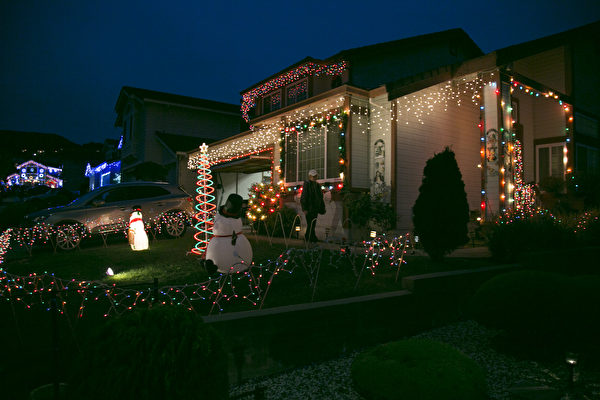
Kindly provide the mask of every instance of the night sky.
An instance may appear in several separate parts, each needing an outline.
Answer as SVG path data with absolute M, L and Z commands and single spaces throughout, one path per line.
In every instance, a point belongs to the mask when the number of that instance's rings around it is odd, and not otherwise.
M 344 1 L 336 2 L 314 1 L 272 2 L 252 1 L 95 1 L 0 0 L 0 129 L 56 133 L 80 144 L 92 141 L 101 142 L 107 138 L 118 139 L 119 133 L 114 127 L 114 106 L 121 86 L 131 86 L 238 104 L 240 91 L 307 56 L 325 58 L 346 49 L 455 28 L 463 28 L 485 52 L 556 33 L 600 20 L 600 0 L 454 1 Z

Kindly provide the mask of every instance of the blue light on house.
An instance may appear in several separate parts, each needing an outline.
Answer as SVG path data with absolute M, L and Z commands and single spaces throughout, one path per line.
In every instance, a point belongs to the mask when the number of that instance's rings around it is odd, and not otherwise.
M 100 187 L 121 182 L 121 161 L 110 162 L 104 162 L 93 168 L 88 162 L 85 173 L 84 175 L 90 179 L 90 191 Z

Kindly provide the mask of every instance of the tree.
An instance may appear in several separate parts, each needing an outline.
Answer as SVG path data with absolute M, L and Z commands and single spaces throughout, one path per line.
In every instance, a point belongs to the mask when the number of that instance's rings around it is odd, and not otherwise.
M 468 242 L 468 234 L 469 210 L 463 179 L 453 152 L 447 146 L 444 151 L 435 155 L 427 161 L 421 185 L 419 189 L 419 195 L 413 207 L 413 222 L 415 233 L 419 238 L 425 250 L 431 258 L 438 261 L 453 250 Z

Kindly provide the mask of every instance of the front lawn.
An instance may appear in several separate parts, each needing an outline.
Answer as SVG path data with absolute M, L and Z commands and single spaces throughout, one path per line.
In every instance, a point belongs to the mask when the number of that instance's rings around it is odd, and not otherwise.
M 99 241 L 85 245 L 80 249 L 68 252 L 53 252 L 51 248 L 34 249 L 30 257 L 24 250 L 9 251 L 4 269 L 12 275 L 21 276 L 51 274 L 64 281 L 87 282 L 85 287 L 89 290 L 92 283 L 102 290 L 110 289 L 115 293 L 119 290 L 145 290 L 145 301 L 151 301 L 150 288 L 155 289 L 153 280 L 157 279 L 161 294 L 181 290 L 181 296 L 172 296 L 167 301 L 176 303 L 189 302 L 202 316 L 212 312 L 257 309 L 262 301 L 263 308 L 269 307 L 349 297 L 398 290 L 402 290 L 401 280 L 403 276 L 450 270 L 474 268 L 490 265 L 491 261 L 487 258 L 447 258 L 443 263 L 435 263 L 425 256 L 411 255 L 411 250 L 404 256 L 405 264 L 390 266 L 389 252 L 373 250 L 365 252 L 367 248 L 343 248 L 327 245 L 306 249 L 299 240 L 294 243 L 299 247 L 287 249 L 282 240 L 275 240 L 271 244 L 268 238 L 249 235 L 254 254 L 254 264 L 250 276 L 234 276 L 222 290 L 226 297 L 228 288 L 233 288 L 229 298 L 221 298 L 217 308 L 212 308 L 212 302 L 223 282 L 210 278 L 199 262 L 200 257 L 190 252 L 196 242 L 189 231 L 183 238 L 171 240 L 153 240 L 148 251 L 134 252 L 122 238 L 114 238 L 105 246 Z M 246 297 L 251 301 L 236 301 L 235 295 Z M 106 275 L 109 268 L 114 272 L 114 276 Z M 129 305 L 123 300 L 122 306 Z

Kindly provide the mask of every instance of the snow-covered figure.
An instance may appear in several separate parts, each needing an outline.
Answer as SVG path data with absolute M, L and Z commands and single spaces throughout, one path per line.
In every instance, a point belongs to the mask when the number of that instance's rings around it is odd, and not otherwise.
M 128 237 L 130 246 L 132 250 L 136 251 L 143 250 L 147 250 L 149 247 L 148 241 L 148 237 L 145 231 L 143 219 L 142 220 L 141 206 L 134 206 L 130 217 L 129 224 Z
M 219 273 L 231 273 L 242 272 L 248 269 L 252 261 L 253 254 L 251 245 L 248 240 L 242 232 L 242 222 L 241 218 L 242 208 L 242 197 L 236 194 L 231 194 L 228 198 L 226 204 L 220 208 L 214 219 L 213 230 L 213 235 L 208 244 L 206 252 L 206 262 L 207 270 L 209 269 L 210 261 L 215 264 Z

